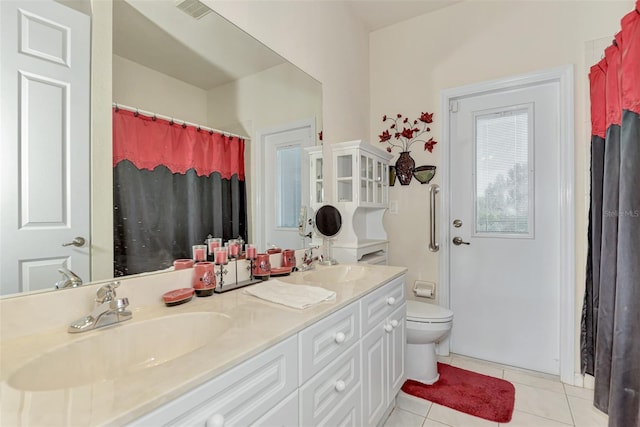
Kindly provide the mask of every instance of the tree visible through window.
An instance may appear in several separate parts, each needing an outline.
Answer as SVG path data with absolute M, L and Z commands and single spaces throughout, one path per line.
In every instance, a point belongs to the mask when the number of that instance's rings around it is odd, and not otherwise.
M 530 141 L 529 128 L 529 108 L 521 108 L 481 115 L 476 118 L 476 233 L 530 234 L 530 213 L 531 203 L 529 191 L 529 159 Z

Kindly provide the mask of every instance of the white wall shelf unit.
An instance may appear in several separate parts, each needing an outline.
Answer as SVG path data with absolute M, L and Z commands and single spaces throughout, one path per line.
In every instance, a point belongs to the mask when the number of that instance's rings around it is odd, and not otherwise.
M 331 145 L 331 151 L 333 171 L 333 192 L 335 199 L 334 205 L 339 209 L 342 215 L 342 229 L 333 243 L 333 257 L 340 262 L 350 263 L 363 262 L 377 264 L 387 264 L 388 242 L 382 219 L 388 204 L 389 177 L 388 175 L 389 165 L 392 155 L 382 149 L 362 140 L 356 140 Z

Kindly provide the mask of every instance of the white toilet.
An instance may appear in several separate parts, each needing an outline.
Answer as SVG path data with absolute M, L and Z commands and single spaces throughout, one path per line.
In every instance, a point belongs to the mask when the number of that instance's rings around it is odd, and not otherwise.
M 441 306 L 407 299 L 406 335 L 407 341 L 406 362 L 407 378 L 415 380 L 428 385 L 435 383 L 439 378 L 435 348 L 435 343 L 438 342 L 448 334 L 452 327 L 453 312 Z

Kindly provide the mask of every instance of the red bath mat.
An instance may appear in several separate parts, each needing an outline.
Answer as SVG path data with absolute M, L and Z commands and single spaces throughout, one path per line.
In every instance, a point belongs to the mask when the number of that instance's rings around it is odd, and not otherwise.
M 426 385 L 410 379 L 405 382 L 401 389 L 406 393 L 475 416 L 499 423 L 506 423 L 510 421 L 514 410 L 515 390 L 514 386 L 508 381 L 466 370 L 442 363 L 438 363 L 439 380 L 432 385 Z

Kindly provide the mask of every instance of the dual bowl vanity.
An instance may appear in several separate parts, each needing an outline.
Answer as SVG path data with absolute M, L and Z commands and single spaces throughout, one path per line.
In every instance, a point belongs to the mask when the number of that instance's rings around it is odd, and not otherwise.
M 131 425 L 142 426 L 175 425 L 237 426 L 260 425 L 336 425 L 348 420 L 355 425 L 377 425 L 394 406 L 395 396 L 406 378 L 404 369 L 405 335 L 405 268 L 371 265 L 322 266 L 277 279 L 284 283 L 323 287 L 336 293 L 335 300 L 299 310 L 259 299 L 238 290 L 170 307 L 163 305 L 161 294 L 191 283 L 191 269 L 123 279 L 117 294 L 129 298 L 132 320 L 78 334 L 67 333 L 69 323 L 91 311 L 99 284 L 59 292 L 16 296 L 0 300 L 0 425 Z

